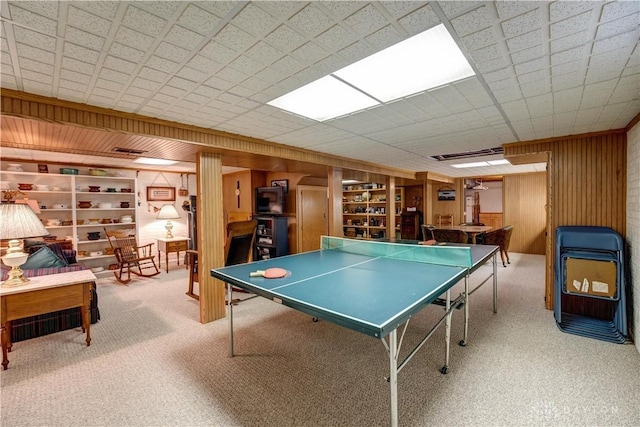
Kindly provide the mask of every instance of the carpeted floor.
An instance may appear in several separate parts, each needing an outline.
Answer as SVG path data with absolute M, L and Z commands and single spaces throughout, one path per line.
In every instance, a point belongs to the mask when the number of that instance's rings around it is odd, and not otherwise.
M 92 345 L 86 348 L 81 330 L 72 330 L 14 344 L 9 370 L 1 372 L 1 426 L 385 426 L 389 424 L 388 360 L 383 345 L 377 340 L 324 321 L 314 322 L 307 316 L 259 297 L 243 302 L 234 309 L 236 358 L 228 358 L 228 326 L 225 319 L 203 325 L 198 322 L 198 302 L 186 296 L 186 270 L 175 266 L 170 272 L 148 279 L 138 279 L 123 287 L 110 278 L 99 279 L 98 290 L 102 321 L 92 326 Z M 556 327 L 552 312 L 544 308 L 544 256 L 513 254 L 509 268 L 499 267 L 499 313 L 491 313 L 491 284 L 487 284 L 473 295 L 469 343 L 465 348 L 452 344 L 451 367 L 447 376 L 438 372 L 444 361 L 443 330 L 439 330 L 399 374 L 399 417 L 401 426 L 638 426 L 640 422 L 640 356 L 633 345 L 619 345 L 563 333 Z M 442 308 L 432 305 L 412 320 L 402 349 L 407 353 L 429 328 L 428 322 L 440 316 Z M 454 312 L 452 342 L 457 342 L 462 333 L 462 311 Z M 472 281 L 484 275 L 478 272 Z

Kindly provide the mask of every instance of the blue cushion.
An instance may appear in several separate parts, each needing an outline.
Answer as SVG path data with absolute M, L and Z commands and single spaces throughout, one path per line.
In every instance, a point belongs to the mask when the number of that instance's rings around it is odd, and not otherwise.
M 25 264 L 20 267 L 24 270 L 29 269 L 36 269 L 56 267 L 65 267 L 67 264 L 58 257 L 52 250 L 45 246 L 44 246 L 29 256 Z
M 25 252 L 32 254 L 42 247 L 46 246 L 50 249 L 65 263 L 65 267 L 71 263 L 67 258 L 63 248 L 61 244 L 57 243 L 52 243 L 45 241 L 35 240 L 31 240 L 25 239 L 24 242 Z

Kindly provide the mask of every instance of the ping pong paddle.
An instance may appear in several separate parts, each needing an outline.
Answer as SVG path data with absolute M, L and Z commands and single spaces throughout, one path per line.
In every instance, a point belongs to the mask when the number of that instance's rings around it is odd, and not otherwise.
M 250 273 L 250 277 L 263 277 L 269 279 L 283 278 L 287 274 L 287 270 L 280 268 L 269 268 L 265 270 L 259 270 Z

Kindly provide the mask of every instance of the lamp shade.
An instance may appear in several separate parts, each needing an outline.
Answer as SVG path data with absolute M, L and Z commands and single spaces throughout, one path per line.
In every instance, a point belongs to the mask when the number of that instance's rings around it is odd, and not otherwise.
M 174 219 L 178 219 L 181 217 L 180 216 L 177 210 L 173 204 L 164 204 L 161 208 L 157 216 L 157 219 L 162 219 L 167 220 Z
M 8 204 L 0 204 L 0 239 L 20 239 L 44 236 L 50 234 L 28 204 L 6 203 Z

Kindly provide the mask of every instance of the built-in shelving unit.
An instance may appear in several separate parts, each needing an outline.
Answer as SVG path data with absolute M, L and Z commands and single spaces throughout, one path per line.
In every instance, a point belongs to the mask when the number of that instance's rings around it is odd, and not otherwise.
M 343 186 L 343 219 L 344 233 L 345 237 L 368 238 L 376 238 L 397 237 L 387 235 L 387 227 L 388 215 L 395 215 L 396 232 L 399 233 L 400 216 L 404 202 L 403 188 L 397 188 L 394 196 L 394 212 L 387 213 L 387 190 L 385 185 L 376 183 L 364 183 L 352 185 Z
M 288 254 L 288 223 L 286 217 L 268 216 L 256 216 L 257 226 L 255 240 L 255 247 L 254 260 L 260 260 L 273 258 L 286 255 Z
M 3 162 L 0 177 L 3 190 L 19 190 L 18 184 L 32 184 L 32 190 L 21 190 L 25 195 L 17 198 L 28 198 L 37 201 L 41 211 L 38 215 L 45 227 L 56 240 L 70 241 L 77 252 L 78 260 L 94 270 L 100 267 L 107 271 L 110 264 L 114 263 L 115 259 L 105 235 L 104 229 L 114 229 L 135 228 L 137 233 L 137 226 L 135 222 L 135 209 L 137 202 L 137 182 L 136 177 L 79 175 L 56 173 L 39 173 L 35 164 L 24 164 L 19 171 Z M 89 238 L 89 232 L 100 233 L 98 238 Z M 82 208 L 80 202 L 90 202 L 90 207 Z

